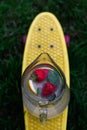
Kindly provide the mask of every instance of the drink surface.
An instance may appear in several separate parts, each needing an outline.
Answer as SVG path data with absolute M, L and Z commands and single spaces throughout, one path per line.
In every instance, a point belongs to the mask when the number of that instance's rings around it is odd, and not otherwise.
M 62 80 L 60 76 L 59 72 L 57 72 L 57 70 L 53 67 L 49 65 L 44 65 L 46 64 L 42 65 L 41 65 L 37 68 L 33 70 L 29 78 L 28 85 L 29 90 L 30 88 L 31 93 L 42 98 L 43 98 L 50 100 L 48 101 L 53 100 L 60 95 L 62 88 Z

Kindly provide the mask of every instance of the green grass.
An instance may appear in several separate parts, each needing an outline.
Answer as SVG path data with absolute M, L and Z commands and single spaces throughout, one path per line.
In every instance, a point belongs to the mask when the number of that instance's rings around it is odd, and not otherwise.
M 22 40 L 22 36 L 28 32 L 28 29 L 32 21 L 37 14 L 43 11 L 48 11 L 54 13 L 61 23 L 62 26 L 65 34 L 69 34 L 71 39 L 69 49 L 68 47 L 70 65 L 71 87 L 71 98 L 69 106 L 69 110 L 68 121 L 67 130 L 77 130 L 81 129 L 83 130 L 87 130 L 87 76 L 87 1 L 85 0 L 72 0 L 74 1 L 66 0 L 47 0 L 49 1 L 43 0 L 19 0 L 14 0 L 16 1 L 11 0 L 5 1 L 7 0 L 2 0 L 0 3 L 0 130 L 24 130 L 23 110 L 22 106 L 21 87 L 21 71 L 23 52 L 24 46 Z

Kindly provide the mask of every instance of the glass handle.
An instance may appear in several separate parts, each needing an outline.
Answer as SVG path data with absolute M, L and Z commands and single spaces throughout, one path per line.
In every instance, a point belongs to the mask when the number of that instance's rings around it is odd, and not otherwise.
M 40 122 L 43 124 L 45 124 L 47 119 L 48 106 L 48 102 L 47 101 L 44 105 L 40 100 L 39 105 L 39 114 L 40 112 L 39 116 Z
M 40 121 L 42 124 L 45 124 L 47 119 L 47 114 L 43 113 L 42 113 L 39 115 Z

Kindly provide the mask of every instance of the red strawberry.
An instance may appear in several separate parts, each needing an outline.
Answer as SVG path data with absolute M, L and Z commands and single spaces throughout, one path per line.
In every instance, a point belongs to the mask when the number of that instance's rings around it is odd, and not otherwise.
M 36 70 L 35 70 L 32 77 L 33 79 L 34 80 L 38 82 L 41 82 L 46 79 L 47 76 L 49 71 L 48 69 L 38 69 Z
M 55 92 L 56 88 L 52 83 L 48 82 L 44 85 L 43 89 L 42 94 L 43 97 L 48 96 L 53 93 Z

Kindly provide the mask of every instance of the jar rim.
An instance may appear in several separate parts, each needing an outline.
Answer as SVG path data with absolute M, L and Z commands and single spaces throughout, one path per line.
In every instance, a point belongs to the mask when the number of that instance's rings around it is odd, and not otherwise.
M 26 70 L 25 68 L 24 74 L 23 72 L 23 76 L 22 80 L 23 78 L 22 83 L 22 87 L 26 89 L 23 89 L 23 90 L 25 94 L 30 101 L 30 99 L 34 102 L 32 103 L 38 104 L 40 100 L 41 101 L 43 105 L 44 101 L 46 103 L 47 101 L 49 105 L 54 104 L 59 101 L 64 93 L 64 92 L 66 88 L 66 87 L 69 88 L 67 87 L 65 78 L 64 74 L 61 69 L 57 64 L 56 67 L 56 68 L 49 64 L 51 66 L 56 69 L 56 70 L 60 76 L 62 81 L 62 87 L 61 85 L 62 90 L 60 94 L 53 100 L 48 102 L 48 99 L 37 96 L 32 93 L 28 87 L 28 85 L 29 77 L 32 72 L 32 70 L 33 70 L 37 67 L 38 69 L 40 65 L 45 65 L 46 67 L 46 64 L 40 64 L 30 69 L 29 65 Z M 27 72 L 27 76 L 25 79 L 25 75 Z

